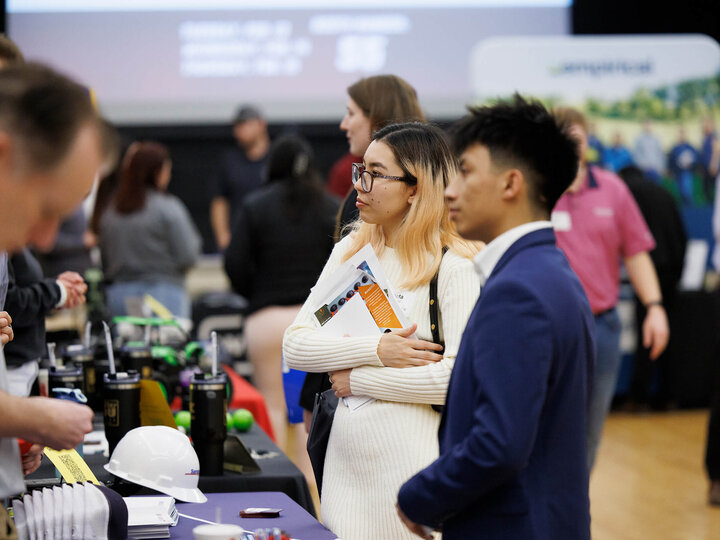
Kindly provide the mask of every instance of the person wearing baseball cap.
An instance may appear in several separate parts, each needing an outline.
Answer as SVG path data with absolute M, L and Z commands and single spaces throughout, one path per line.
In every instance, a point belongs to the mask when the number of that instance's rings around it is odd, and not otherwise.
M 240 207 L 247 194 L 260 186 L 263 182 L 270 142 L 266 121 L 257 107 L 250 105 L 243 105 L 237 111 L 233 119 L 233 134 L 236 144 L 223 155 L 213 188 L 210 212 L 212 226 L 218 248 L 222 252 L 230 243 L 231 233 Z

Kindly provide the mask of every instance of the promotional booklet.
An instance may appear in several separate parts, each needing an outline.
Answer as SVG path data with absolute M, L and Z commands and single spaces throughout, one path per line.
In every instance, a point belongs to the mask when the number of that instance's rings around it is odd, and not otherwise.
M 312 296 L 315 300 L 314 313 L 315 322 L 322 332 L 333 337 L 357 337 L 375 335 L 411 325 L 397 302 L 395 295 L 391 289 L 375 252 L 370 243 L 366 245 L 344 264 L 331 276 L 316 285 L 312 291 Z M 365 396 L 351 396 L 342 400 L 353 411 L 373 401 L 373 398 Z

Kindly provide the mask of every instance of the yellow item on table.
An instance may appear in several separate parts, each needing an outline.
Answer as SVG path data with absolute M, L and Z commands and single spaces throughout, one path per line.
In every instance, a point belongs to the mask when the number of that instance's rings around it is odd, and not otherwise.
M 142 379 L 140 382 L 140 417 L 142 426 L 162 425 L 176 429 L 176 423 L 170 408 L 158 382 L 153 380 Z
M 44 453 L 56 467 L 64 480 L 68 483 L 83 482 L 90 482 L 97 485 L 101 485 L 87 464 L 75 449 L 57 451 L 50 448 L 46 447 Z

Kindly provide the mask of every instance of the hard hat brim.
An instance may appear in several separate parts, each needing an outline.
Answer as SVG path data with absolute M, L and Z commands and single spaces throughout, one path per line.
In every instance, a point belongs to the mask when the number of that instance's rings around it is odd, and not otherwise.
M 110 462 L 103 466 L 107 471 L 116 476 L 129 482 L 141 485 L 173 497 L 184 502 L 197 503 L 203 503 L 207 502 L 207 497 L 197 488 L 181 488 L 177 487 L 171 488 L 160 486 L 154 482 L 144 479 L 140 481 L 136 478 L 131 478 L 125 473 L 110 466 Z
M 176 499 L 180 500 L 184 502 L 195 503 L 204 503 L 208 500 L 206 496 L 198 489 L 194 489 L 172 488 L 174 489 L 164 491 L 168 494 L 172 496 Z

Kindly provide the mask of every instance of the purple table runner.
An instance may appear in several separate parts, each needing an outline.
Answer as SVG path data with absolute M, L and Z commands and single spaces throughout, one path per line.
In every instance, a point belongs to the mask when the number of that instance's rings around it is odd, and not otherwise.
M 277 527 L 287 532 L 292 538 L 300 540 L 334 540 L 338 537 L 321 524 L 286 494 L 278 492 L 241 492 L 237 493 L 207 493 L 208 501 L 202 504 L 175 502 L 179 513 L 213 522 L 216 518 L 216 508 L 221 507 L 221 519 L 223 523 L 238 525 L 252 532 L 257 529 Z M 182 539 L 193 539 L 192 529 L 203 523 L 180 516 L 177 526 L 170 528 L 171 538 Z M 240 510 L 252 507 L 282 508 L 280 517 L 267 519 L 257 518 L 239 518 Z

